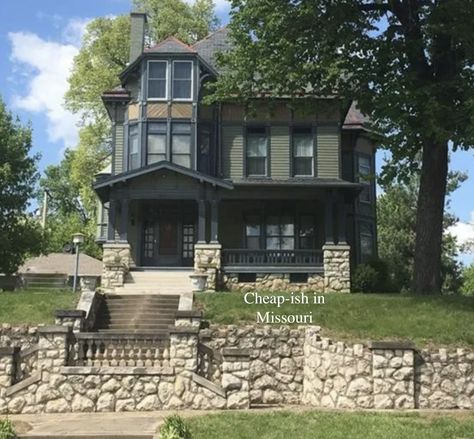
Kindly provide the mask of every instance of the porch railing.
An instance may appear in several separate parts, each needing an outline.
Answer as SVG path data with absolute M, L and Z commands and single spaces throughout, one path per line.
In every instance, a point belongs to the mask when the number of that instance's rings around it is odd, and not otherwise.
M 293 266 L 317 266 L 323 264 L 323 254 L 322 250 L 262 250 L 236 249 L 223 249 L 222 254 L 223 264 L 228 266 L 251 265 Z
M 169 351 L 170 343 L 169 336 L 156 334 L 119 334 L 97 333 L 76 333 L 76 350 L 70 354 L 69 365 L 73 366 L 124 367 L 163 367 L 168 365 L 170 356 Z

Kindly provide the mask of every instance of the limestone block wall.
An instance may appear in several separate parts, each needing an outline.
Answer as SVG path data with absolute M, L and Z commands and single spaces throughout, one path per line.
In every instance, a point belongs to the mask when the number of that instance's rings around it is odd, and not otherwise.
M 30 326 L 26 325 L 18 326 L 13 326 L 9 324 L 4 323 L 0 325 L 0 347 L 20 346 L 24 349 L 28 348 L 32 345 L 38 343 L 38 326 Z
M 219 244 L 195 244 L 194 249 L 194 268 L 196 272 L 208 274 L 206 289 L 215 291 L 218 286 L 218 278 L 221 267 L 221 258 L 222 246 Z
M 319 273 L 308 273 L 308 283 L 294 283 L 290 282 L 290 275 L 287 273 L 256 273 L 256 282 L 239 282 L 238 273 L 222 273 L 222 282 L 224 287 L 231 291 L 250 291 L 254 290 L 277 291 L 283 291 L 287 290 L 297 292 L 324 291 L 324 276 Z
M 474 409 L 474 351 L 465 349 L 448 350 L 443 348 L 436 350 L 422 350 L 415 353 L 415 371 L 414 378 L 416 406 L 420 408 L 433 409 L 452 409 L 456 408 L 467 409 Z
M 335 245 L 329 245 L 327 244 L 323 246 L 324 272 L 324 292 L 334 292 L 349 293 L 351 288 L 350 259 L 350 246 L 341 244 Z
M 292 329 L 285 327 L 265 327 L 248 325 L 242 326 L 228 325 L 230 326 L 212 326 L 207 330 L 200 332 L 200 341 L 215 350 L 220 351 L 227 348 L 249 349 L 250 371 L 249 379 L 250 385 L 250 403 L 255 404 L 276 404 L 280 403 L 289 404 L 296 404 L 300 403 L 303 386 L 303 377 L 304 355 L 303 350 L 305 335 L 304 330 Z
M 327 338 L 320 337 L 319 328 L 306 328 L 304 351 L 305 358 L 302 402 L 309 405 L 328 408 L 372 408 L 374 404 L 372 370 L 372 352 L 361 344 L 349 346 L 341 342 L 333 343 Z
M 113 292 L 115 288 L 124 285 L 125 277 L 130 268 L 131 260 L 131 255 L 130 244 L 126 243 L 107 243 L 103 245 L 103 265 L 101 281 L 101 286 L 105 292 Z

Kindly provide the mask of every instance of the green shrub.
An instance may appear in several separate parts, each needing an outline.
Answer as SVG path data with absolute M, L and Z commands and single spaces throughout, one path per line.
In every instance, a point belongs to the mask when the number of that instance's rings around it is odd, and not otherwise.
M 182 418 L 177 415 L 173 415 L 166 418 L 160 430 L 159 439 L 192 439 L 191 433 L 189 428 Z
M 10 420 L 8 419 L 0 419 L 0 439 L 15 439 L 16 435 L 12 424 Z
M 352 289 L 357 292 L 371 293 L 389 292 L 391 291 L 387 266 L 385 262 L 378 258 L 374 258 L 369 261 L 356 267 L 352 280 Z

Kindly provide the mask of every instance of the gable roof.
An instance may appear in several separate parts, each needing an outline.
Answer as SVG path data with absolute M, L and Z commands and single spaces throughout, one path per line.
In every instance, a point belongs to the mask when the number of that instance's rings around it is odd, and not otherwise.
M 223 27 L 212 33 L 203 39 L 195 43 L 192 47 L 200 56 L 206 62 L 217 71 L 219 70 L 216 61 L 215 56 L 217 52 L 227 50 L 231 48 L 229 36 L 230 31 L 228 27 Z
M 353 101 L 347 113 L 343 123 L 343 129 L 365 129 L 368 127 L 366 126 L 371 120 L 366 116 L 358 109 L 357 105 L 357 101 Z
M 143 53 L 188 53 L 195 54 L 197 50 L 195 50 L 188 45 L 173 36 L 171 36 L 158 43 L 151 47 L 144 49 Z
M 206 174 L 165 161 L 161 161 L 150 165 L 123 173 L 100 179 L 93 186 L 95 190 L 104 189 L 113 185 L 131 180 L 141 176 L 146 175 L 161 170 L 168 170 L 197 180 L 201 183 L 205 182 L 217 186 L 227 189 L 233 189 L 234 187 L 232 183 Z

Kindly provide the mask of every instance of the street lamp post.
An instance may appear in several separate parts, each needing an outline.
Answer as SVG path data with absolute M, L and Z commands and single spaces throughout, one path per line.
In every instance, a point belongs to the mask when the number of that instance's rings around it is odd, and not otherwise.
M 78 276 L 79 268 L 79 250 L 80 244 L 84 243 L 84 241 L 85 235 L 81 233 L 77 233 L 73 235 L 73 243 L 75 247 L 76 256 L 75 263 L 75 267 L 73 285 L 73 291 L 75 294 L 77 287 Z

